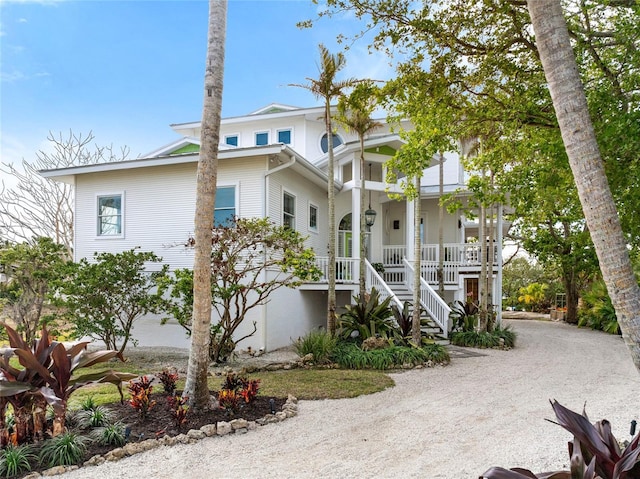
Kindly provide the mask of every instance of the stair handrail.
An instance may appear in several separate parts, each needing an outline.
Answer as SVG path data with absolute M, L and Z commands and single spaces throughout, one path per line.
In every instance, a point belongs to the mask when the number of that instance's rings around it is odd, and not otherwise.
M 449 325 L 449 316 L 451 309 L 447 304 L 424 279 L 420 273 L 420 303 L 427 313 L 438 326 L 442 329 L 444 337 L 447 338 Z M 413 283 L 412 278 L 415 273 L 414 269 L 407 259 L 403 257 L 403 263 L 406 273 L 405 278 L 409 291 L 413 291 Z
M 385 300 L 388 296 L 392 298 L 392 302 L 396 304 L 402 310 L 402 303 L 390 287 L 384 280 L 367 259 L 365 259 L 366 271 L 366 286 L 368 291 L 375 287 L 379 293 L 381 298 Z

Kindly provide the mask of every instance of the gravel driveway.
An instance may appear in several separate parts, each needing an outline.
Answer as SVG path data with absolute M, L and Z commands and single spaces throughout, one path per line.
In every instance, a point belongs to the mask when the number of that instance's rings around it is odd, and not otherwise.
M 83 468 L 58 477 L 73 479 L 117 479 L 136 476 L 158 478 L 404 478 L 454 479 L 475 478 L 491 466 L 524 467 L 537 471 L 568 468 L 567 441 L 572 438 L 562 428 L 544 420 L 554 416 L 548 400 L 553 398 L 571 409 L 580 411 L 584 404 L 592 421 L 607 418 L 612 422 L 614 434 L 620 439 L 628 439 L 630 420 L 640 420 L 640 378 L 621 339 L 615 336 L 553 322 L 531 321 L 511 321 L 518 336 L 517 347 L 510 351 L 484 350 L 481 356 L 455 357 L 449 366 L 392 374 L 397 386 L 373 395 L 350 399 L 299 402 L 299 416 L 277 424 L 267 425 L 247 434 L 205 439 L 195 444 L 160 448 L 113 463 Z

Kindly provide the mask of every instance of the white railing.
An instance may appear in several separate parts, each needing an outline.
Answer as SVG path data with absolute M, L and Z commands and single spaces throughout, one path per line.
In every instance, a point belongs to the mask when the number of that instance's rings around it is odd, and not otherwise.
M 336 282 L 343 283 L 354 283 L 359 281 L 355 273 L 356 269 L 355 266 L 357 259 L 342 257 L 336 257 Z M 319 282 L 328 282 L 328 277 L 329 257 L 324 257 L 316 256 L 315 262 L 317 267 L 321 270 L 321 277 Z
M 448 243 L 444 245 L 444 263 L 459 266 L 480 266 L 480 245 L 477 243 Z M 406 255 L 406 246 L 402 245 L 383 245 L 383 263 L 385 267 L 390 266 L 398 266 L 402 265 L 402 260 Z M 421 248 L 421 261 L 439 263 L 439 244 L 424 244 Z M 497 264 L 498 256 L 498 245 L 494 245 L 494 253 L 493 257 L 494 265 Z
M 421 276 L 430 284 L 438 284 L 438 270 L 439 264 L 431 262 L 421 262 Z M 443 279 L 445 284 L 458 284 L 458 266 L 445 263 L 443 266 Z
M 368 260 L 365 260 L 366 266 L 366 288 L 369 292 L 373 287 L 378 291 L 381 299 L 384 300 L 389 297 L 393 298 L 391 303 L 395 303 L 402 311 L 402 303 L 392 290 L 378 273 L 372 266 Z
M 449 315 L 451 310 L 444 300 L 437 294 L 425 280 L 421 276 L 420 281 L 421 285 L 420 290 L 420 301 L 421 305 L 427 313 L 432 319 L 441 329 L 445 338 L 448 336 L 449 324 Z M 414 270 L 409 262 L 403 259 L 403 263 L 405 270 L 406 287 L 409 291 L 413 291 L 413 286 Z

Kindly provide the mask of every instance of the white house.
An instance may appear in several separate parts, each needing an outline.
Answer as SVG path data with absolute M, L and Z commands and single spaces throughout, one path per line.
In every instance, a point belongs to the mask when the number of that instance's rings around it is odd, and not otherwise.
M 193 252 L 180 246 L 194 229 L 197 163 L 200 138 L 200 122 L 170 125 L 181 138 L 135 160 L 42 171 L 42 176 L 75 185 L 75 259 L 91 258 L 94 252 L 118 252 L 136 247 L 157 253 L 173 269 L 193 266 Z M 328 228 L 327 201 L 327 140 L 321 107 L 302 108 L 273 104 L 247 115 L 222 119 L 216 204 L 216 220 L 235 215 L 242 217 L 268 217 L 278 224 L 287 224 L 307 236 L 308 245 L 313 248 L 326 275 L 327 266 Z M 367 234 L 367 283 L 399 303 L 410 296 L 413 250 L 413 201 L 391 199 L 389 194 L 401 192 L 398 186 L 385 183 L 385 163 L 404 143 L 386 124 L 365 140 L 367 208 L 376 212 L 375 221 Z M 447 303 L 470 296 L 477 299 L 480 262 L 477 222 L 467 221 L 463 213 L 444 215 L 445 291 L 443 300 L 432 289 L 437 286 L 439 202 L 438 165 L 425 170 L 421 189 L 422 303 L 435 325 L 445 337 L 449 328 Z M 334 136 L 337 250 L 337 306 L 348 304 L 358 291 L 360 187 L 359 144 L 357 136 L 338 127 Z M 327 280 L 305 284 L 295 290 L 279 289 L 268 303 L 253 312 L 247 323 L 256 322 L 257 333 L 238 347 L 271 350 L 287 345 L 310 330 L 325 325 L 327 302 Z M 160 325 L 158 318 L 143 318 L 133 330 L 141 345 L 187 347 L 188 340 L 177 324 Z M 464 172 L 456 154 L 445 154 L 444 191 L 465 197 Z M 500 311 L 501 247 L 495 247 L 493 297 Z M 503 227 L 499 213 L 495 245 L 501 245 Z M 370 263 L 383 263 L 385 270 L 381 276 L 377 274 Z

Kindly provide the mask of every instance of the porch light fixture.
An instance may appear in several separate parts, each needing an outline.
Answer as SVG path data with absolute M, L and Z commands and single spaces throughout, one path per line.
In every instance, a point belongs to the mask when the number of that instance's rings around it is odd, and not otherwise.
M 365 223 L 368 229 L 374 225 L 377 213 L 376 212 L 376 211 L 371 208 L 371 191 L 369 191 L 369 206 L 367 210 L 365 212 Z M 370 177 L 369 181 L 371 181 L 371 162 L 369 165 L 369 177 Z

